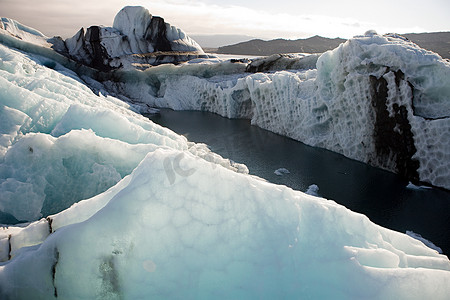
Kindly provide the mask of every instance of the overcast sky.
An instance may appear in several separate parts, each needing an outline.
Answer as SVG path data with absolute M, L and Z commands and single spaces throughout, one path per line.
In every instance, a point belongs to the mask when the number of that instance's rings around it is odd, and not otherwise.
M 322 36 L 348 38 L 363 33 L 369 29 L 373 29 L 380 33 L 394 32 L 399 33 L 450 31 L 450 0 L 378 0 L 374 1 L 354 0 L 314 0 L 303 1 L 271 0 L 234 0 L 228 1 L 206 0 L 138 0 L 134 1 L 116 0 L 37 0 L 0 0 L 0 16 L 12 18 L 41 31 L 48 36 L 60 35 L 66 37 L 74 35 L 80 28 L 95 25 L 111 26 L 115 15 L 125 5 L 142 5 L 149 9 L 151 14 L 161 16 L 169 23 L 181 28 L 190 35 L 208 34 L 238 34 L 266 39 L 281 38 L 293 39 L 309 37 L 317 34 Z

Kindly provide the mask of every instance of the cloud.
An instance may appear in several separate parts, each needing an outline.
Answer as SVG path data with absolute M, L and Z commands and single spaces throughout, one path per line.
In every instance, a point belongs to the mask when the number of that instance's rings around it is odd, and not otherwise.
M 0 0 L 0 11 L 2 16 L 15 19 L 22 23 L 35 28 L 50 36 L 57 35 L 61 35 L 66 37 L 74 35 L 79 28 L 97 24 L 111 25 L 114 17 L 125 1 L 119 0 L 105 1 L 101 0 L 97 1 L 77 0 L 79 1 L 63 0 L 40 0 L 38 4 L 30 5 L 30 0 Z
M 0 0 L 0 11 L 2 15 L 16 19 L 25 24 L 35 28 L 50 36 L 59 35 L 66 37 L 72 36 L 81 27 L 87 27 L 91 25 L 100 25 L 111 26 L 116 13 L 125 5 L 141 5 L 147 7 L 152 14 L 161 16 L 169 23 L 181 28 L 189 34 L 241 34 L 269 39 L 281 37 L 293 39 L 312 36 L 316 34 L 329 37 L 341 37 L 346 38 L 363 33 L 369 29 L 374 29 L 380 33 L 389 32 L 405 32 L 424 31 L 421 27 L 407 28 L 387 28 L 355 18 L 342 18 L 333 16 L 284 13 L 275 13 L 237 5 L 215 4 L 208 4 L 199 0 L 190 1 L 184 0 L 136 0 L 132 1 L 120 0 L 99 0 L 95 1 L 81 0 L 76 1 L 68 0 L 40 0 L 38 5 L 29 5 L 29 0 Z
M 387 28 L 378 24 L 367 22 L 363 20 L 352 18 L 344 18 L 322 15 L 279 13 L 273 13 L 252 8 L 234 5 L 216 4 L 206 4 L 200 1 L 171 0 L 167 1 L 156 0 L 152 1 L 141 1 L 152 13 L 161 15 L 170 23 L 179 27 L 191 34 L 244 34 L 268 39 L 280 37 L 293 39 L 312 36 L 316 34 L 329 37 L 340 37 L 347 38 L 363 33 L 369 29 L 374 29 L 381 33 L 390 32 L 406 32 L 419 31 L 423 28 L 416 27 L 412 28 Z

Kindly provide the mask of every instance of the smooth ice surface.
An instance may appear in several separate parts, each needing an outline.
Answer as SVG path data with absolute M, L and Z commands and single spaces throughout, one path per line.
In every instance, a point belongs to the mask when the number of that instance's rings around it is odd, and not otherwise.
M 435 299 L 445 299 L 449 292 L 450 264 L 447 258 L 426 247 L 422 243 L 403 234 L 387 230 L 372 223 L 363 215 L 354 213 L 332 201 L 317 198 L 209 163 L 187 152 L 167 149 L 150 152 L 136 169 L 108 192 L 78 204 L 79 208 L 89 210 L 89 202 L 107 198 L 105 205 L 88 219 L 74 220 L 73 224 L 57 229 L 38 246 L 20 249 L 12 260 L 0 266 L 0 281 L 2 297 L 25 299 L 32 295 L 36 299 L 48 299 L 57 294 L 58 298 L 69 299 L 99 298 L 104 299 L 133 299 L 150 297 L 194 299 L 236 299 L 251 298 L 272 299 L 301 297 L 344 299 L 366 298 L 381 299 L 423 299 L 431 296 Z M 181 169 L 189 173 L 188 177 L 177 173 L 172 180 L 168 175 L 166 165 L 177 161 Z M 41 230 L 46 234 L 49 227 L 42 226 Z M 29 225 L 39 228 L 40 222 Z M 72 208 L 66 212 L 77 214 Z M 26 234 L 16 234 L 24 239 Z

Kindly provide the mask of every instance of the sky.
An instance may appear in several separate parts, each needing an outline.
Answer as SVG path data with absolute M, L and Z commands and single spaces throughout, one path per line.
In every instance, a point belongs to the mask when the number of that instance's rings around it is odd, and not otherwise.
M 280 38 L 291 39 L 305 38 L 317 35 L 333 38 L 337 37 L 346 38 L 362 34 L 371 28 L 381 34 L 390 32 L 401 33 L 450 31 L 450 0 L 379 0 L 375 1 L 353 0 L 314 0 L 290 0 L 232 0 L 228 1 L 208 0 L 98 0 L 94 1 L 90 0 L 0 0 L 0 16 L 12 18 L 24 24 L 37 29 L 48 36 L 60 35 L 64 38 L 72 36 L 82 27 L 86 28 L 92 25 L 112 26 L 114 17 L 121 8 L 127 5 L 141 5 L 149 9 L 150 14 L 163 17 L 165 21 L 180 28 L 190 35 L 245 35 L 257 38 L 268 39 Z

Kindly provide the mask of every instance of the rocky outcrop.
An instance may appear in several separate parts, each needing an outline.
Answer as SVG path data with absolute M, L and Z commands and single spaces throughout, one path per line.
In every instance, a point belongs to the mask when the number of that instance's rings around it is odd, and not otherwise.
M 79 62 L 103 71 L 120 68 L 146 67 L 163 63 L 180 63 L 195 58 L 207 58 L 201 47 L 180 29 L 165 23 L 163 18 L 152 16 L 146 8 L 126 6 L 115 17 L 113 27 L 91 26 L 86 31 L 82 28 L 71 38 L 62 41 L 57 39 L 53 40 L 53 49 Z

